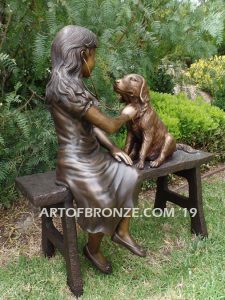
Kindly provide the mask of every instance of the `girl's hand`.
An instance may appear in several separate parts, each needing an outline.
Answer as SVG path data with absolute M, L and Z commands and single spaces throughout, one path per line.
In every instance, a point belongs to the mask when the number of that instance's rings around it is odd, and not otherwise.
M 130 104 L 128 105 L 122 110 L 121 114 L 127 115 L 129 118 L 129 119 L 133 119 L 137 114 L 138 111 L 137 110 L 133 105 Z
M 133 163 L 131 159 L 125 152 L 120 149 L 116 147 L 113 147 L 113 148 L 110 152 L 113 157 L 118 161 L 120 162 L 122 161 L 126 163 L 128 165 L 132 165 Z

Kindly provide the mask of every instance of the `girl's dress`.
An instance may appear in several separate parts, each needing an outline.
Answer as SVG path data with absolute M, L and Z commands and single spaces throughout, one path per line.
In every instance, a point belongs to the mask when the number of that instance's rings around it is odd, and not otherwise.
M 132 208 L 135 206 L 137 195 L 138 170 L 134 167 L 128 166 L 125 163 L 116 161 L 109 153 L 102 149 L 93 131 L 93 125 L 84 119 L 84 113 L 93 105 L 97 106 L 99 102 L 85 89 L 83 93 L 76 95 L 76 101 L 51 101 L 51 111 L 55 125 L 59 146 L 56 173 L 57 184 L 63 184 L 69 187 L 73 194 L 76 204 L 78 208 L 98 208 L 102 209 L 107 208 Z M 93 233 L 101 232 L 112 235 L 116 228 L 122 217 L 115 214 L 110 217 L 105 216 L 110 214 L 110 211 L 106 209 L 103 217 L 93 216 L 85 216 L 85 212 L 80 214 L 77 220 L 82 229 L 88 232 Z

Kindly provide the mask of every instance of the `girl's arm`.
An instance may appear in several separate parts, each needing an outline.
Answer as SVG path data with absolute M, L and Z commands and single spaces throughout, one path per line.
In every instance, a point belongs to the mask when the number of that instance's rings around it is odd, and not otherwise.
M 94 106 L 90 107 L 87 111 L 84 116 L 86 120 L 87 120 L 94 125 L 99 128 L 110 134 L 114 133 L 125 123 L 130 120 L 135 116 L 137 112 L 135 108 L 131 105 L 127 105 L 122 111 L 120 116 L 113 118 L 106 115 L 99 111 L 99 109 Z
M 100 128 L 94 127 L 94 132 L 100 144 L 104 147 L 109 150 L 111 154 L 116 160 L 120 162 L 123 161 L 128 165 L 132 165 L 133 163 L 130 157 L 123 151 L 115 146 L 112 142 L 107 136 Z
M 130 157 L 123 151 L 115 146 L 112 142 L 107 136 L 100 128 L 96 127 L 94 127 L 94 132 L 100 144 L 104 147 L 109 150 L 112 156 L 118 161 L 124 161 L 126 164 L 131 166 L 133 163 Z
M 112 142 L 107 136 L 104 132 L 104 131 L 97 127 L 94 127 L 94 132 L 100 144 L 105 148 L 110 151 L 111 151 L 116 147 Z

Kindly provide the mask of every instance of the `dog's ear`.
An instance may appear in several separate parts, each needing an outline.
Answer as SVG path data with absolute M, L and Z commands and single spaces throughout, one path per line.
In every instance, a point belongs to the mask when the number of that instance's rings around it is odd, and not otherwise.
M 142 85 L 140 91 L 140 99 L 142 102 L 143 103 L 148 103 L 149 99 L 149 93 L 147 84 L 144 78 L 143 77 Z

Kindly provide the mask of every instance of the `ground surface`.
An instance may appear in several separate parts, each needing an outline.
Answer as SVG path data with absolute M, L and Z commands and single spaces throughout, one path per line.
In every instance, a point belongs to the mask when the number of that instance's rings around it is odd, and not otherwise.
M 186 299 L 190 300 L 225 299 L 225 175 L 224 171 L 203 179 L 203 194 L 205 213 L 210 237 L 206 240 L 200 240 L 190 234 L 189 228 L 190 224 L 189 219 L 182 210 L 175 208 L 175 218 L 170 217 L 162 218 L 153 217 L 133 218 L 131 230 L 135 238 L 149 250 L 146 258 L 140 258 L 135 256 L 111 242 L 110 238 L 105 238 L 102 245 L 104 253 L 111 258 L 113 265 L 113 275 L 105 276 L 92 268 L 81 254 L 82 272 L 85 284 L 83 299 L 160 299 L 167 300 Z M 25 199 L 19 199 L 10 210 L 0 210 L 0 299 L 44 299 L 48 300 L 75 299 L 67 288 L 66 281 L 65 263 L 60 254 L 49 260 L 42 257 L 40 249 L 40 221 L 37 210 L 30 206 Z M 153 207 L 154 191 L 149 191 L 141 194 L 139 204 L 140 208 Z M 82 248 L 85 243 L 86 236 L 84 232 L 79 231 L 79 250 L 82 254 Z M 180 188 L 179 192 L 185 192 L 186 188 L 182 188 L 184 182 L 176 181 L 172 189 Z

